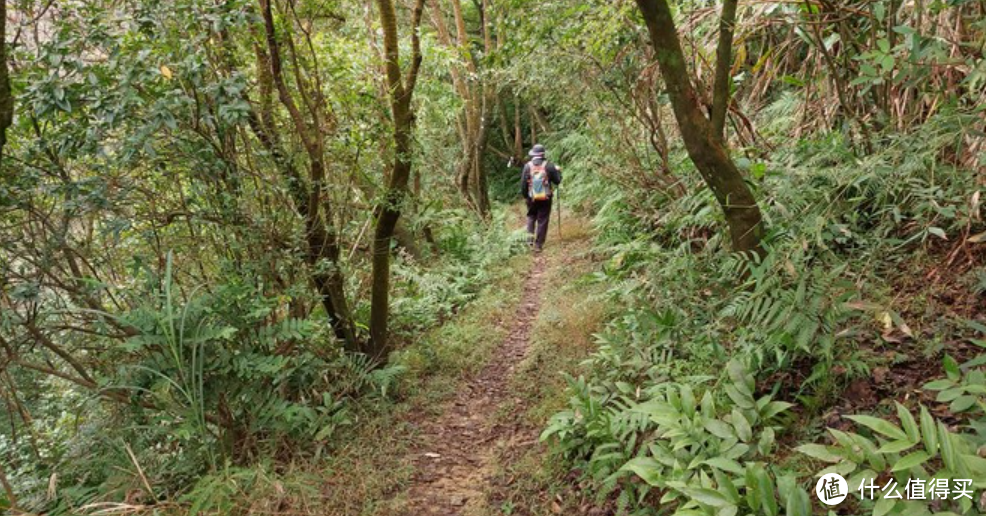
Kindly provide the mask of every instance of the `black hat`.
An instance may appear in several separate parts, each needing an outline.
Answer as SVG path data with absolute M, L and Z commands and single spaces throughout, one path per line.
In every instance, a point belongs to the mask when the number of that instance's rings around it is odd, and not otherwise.
M 545 149 L 543 145 L 539 144 L 535 144 L 529 152 L 529 156 L 534 157 L 544 157 L 545 153 Z

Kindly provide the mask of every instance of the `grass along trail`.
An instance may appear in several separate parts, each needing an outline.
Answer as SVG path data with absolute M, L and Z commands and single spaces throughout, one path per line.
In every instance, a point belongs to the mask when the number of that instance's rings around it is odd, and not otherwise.
M 579 260 L 573 257 L 584 250 L 590 236 L 583 221 L 568 217 L 563 236 L 559 238 L 557 227 L 552 227 L 545 253 L 532 256 L 523 280 L 523 291 L 512 316 L 498 322 L 500 332 L 490 331 L 491 335 L 505 333 L 493 350 L 488 361 L 476 374 L 466 376 L 438 411 L 422 411 L 412 414 L 410 424 L 418 431 L 415 443 L 408 451 L 412 473 L 397 514 L 414 515 L 473 516 L 502 514 L 499 504 L 502 498 L 502 472 L 513 465 L 503 463 L 524 454 L 536 444 L 541 425 L 527 422 L 526 413 L 544 403 L 544 392 L 528 392 L 518 384 L 530 380 L 531 369 L 544 365 L 544 349 L 536 349 L 537 333 L 543 326 L 542 310 L 555 315 L 565 302 L 556 289 L 573 280 L 571 273 L 581 274 L 581 268 L 572 265 Z M 589 328 L 573 326 L 558 329 L 566 333 L 575 332 L 579 334 L 564 336 L 568 341 L 583 343 L 590 341 Z M 525 476 L 536 475 L 543 464 L 537 464 Z M 559 377 L 559 370 L 553 369 L 543 373 Z M 572 355 L 568 350 L 561 350 L 559 356 Z M 584 317 L 573 312 L 572 317 Z M 558 342 L 547 342 L 554 347 Z M 553 322 L 547 326 L 559 326 Z
M 600 287 L 581 280 L 598 267 L 590 253 L 592 237 L 589 222 L 566 211 L 561 238 L 554 220 L 544 254 L 515 256 L 498 271 L 492 271 L 491 281 L 466 309 L 401 351 L 401 362 L 410 368 L 399 384 L 393 403 L 360 415 L 360 423 L 341 439 L 347 443 L 312 472 L 321 484 L 317 514 L 328 516 L 403 516 L 432 514 L 474 516 L 553 514 L 559 493 L 564 501 L 562 507 L 579 509 L 585 502 L 570 495 L 568 473 L 537 440 L 550 415 L 565 407 L 568 396 L 563 372 L 577 376 L 584 369 L 580 364 L 595 347 L 593 336 L 604 318 L 605 300 L 595 296 Z M 522 227 L 523 207 L 515 206 L 510 227 Z
M 472 508 L 482 503 L 484 488 L 490 474 L 490 461 L 493 443 L 498 440 L 512 437 L 506 434 L 507 427 L 499 424 L 492 417 L 510 395 L 508 383 L 517 364 L 523 360 L 529 347 L 531 328 L 541 306 L 541 285 L 547 261 L 546 255 L 536 255 L 525 279 L 526 288 L 514 318 L 506 323 L 511 326 L 507 337 L 495 351 L 492 358 L 479 375 L 465 382 L 437 420 L 421 421 L 421 444 L 414 452 L 415 471 L 409 491 L 407 515 L 433 514 L 447 515 L 466 514 L 467 504 Z

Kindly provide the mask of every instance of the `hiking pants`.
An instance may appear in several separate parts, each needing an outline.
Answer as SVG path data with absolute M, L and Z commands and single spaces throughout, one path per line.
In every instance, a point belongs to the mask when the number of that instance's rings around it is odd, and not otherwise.
M 547 234 L 552 205 L 551 199 L 544 201 L 527 201 L 527 231 L 531 236 L 536 234 L 535 241 L 536 248 L 541 249 L 545 242 Z

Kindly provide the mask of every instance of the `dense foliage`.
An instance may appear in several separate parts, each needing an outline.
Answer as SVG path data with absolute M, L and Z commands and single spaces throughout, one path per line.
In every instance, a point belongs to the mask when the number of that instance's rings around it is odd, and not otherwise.
M 5 40 L 16 115 L 0 142 L 0 509 L 60 515 L 103 509 L 222 513 L 247 512 L 244 492 L 261 497 L 297 464 L 314 464 L 344 448 L 371 413 L 402 397 L 400 378 L 433 358 L 420 336 L 456 317 L 525 245 L 511 209 L 526 149 L 539 141 L 565 170 L 564 207 L 592 218 L 598 269 L 588 281 L 602 284 L 612 313 L 581 376 L 568 376 L 570 405 L 550 418 L 541 436 L 602 508 L 622 514 L 812 514 L 814 479 L 823 471 L 840 472 L 854 491 L 861 478 L 971 479 L 977 491 L 986 490 L 986 345 L 983 201 L 980 194 L 986 165 L 986 3 L 974 1 L 822 1 L 741 3 L 732 24 L 731 58 L 716 72 L 722 4 L 684 0 L 670 6 L 681 47 L 685 74 L 671 78 L 645 9 L 668 4 L 648 1 L 422 0 L 409 3 L 289 0 L 54 1 L 7 4 Z M 725 138 L 704 134 L 758 203 L 757 242 L 743 248 L 712 166 L 696 160 L 679 101 L 668 89 L 677 80 L 692 89 L 693 115 L 725 109 Z M 928 503 L 849 499 L 851 514 L 976 514 L 980 500 Z M 722 76 L 728 81 L 725 97 L 712 86 Z
M 668 138 L 667 114 L 649 100 L 661 90 L 647 69 L 646 49 L 626 52 L 637 26 L 625 26 L 623 40 L 609 33 L 601 39 L 620 48 L 592 54 L 584 91 L 598 95 L 599 103 L 583 117 L 588 131 L 558 135 L 572 165 L 601 173 L 581 180 L 576 192 L 600 228 L 596 253 L 605 259 L 595 279 L 608 284 L 610 301 L 624 308 L 597 337 L 599 348 L 589 361 L 591 375 L 570 379 L 570 408 L 555 415 L 542 435 L 589 478 L 600 502 L 609 499 L 617 511 L 638 514 L 812 514 L 814 478 L 831 470 L 845 475 L 853 492 L 863 478 L 896 479 L 902 491 L 908 479 L 972 479 L 976 490 L 985 484 L 982 360 L 975 350 L 983 345 L 981 218 L 983 25 L 974 6 L 866 4 L 870 16 L 845 16 L 854 5 L 806 4 L 741 7 L 737 30 L 738 62 L 734 63 L 734 140 L 743 151 L 737 158 L 760 200 L 768 228 L 763 258 L 728 254 L 722 220 L 708 191 L 698 187 L 680 145 Z M 855 499 L 852 514 L 977 513 L 979 499 L 937 504 Z M 692 29 L 696 76 L 709 77 L 715 21 L 710 10 L 697 7 L 680 15 L 679 23 Z M 968 44 L 949 47 L 946 20 L 960 24 Z M 949 50 L 966 58 L 960 71 L 935 60 Z M 581 42 L 598 34 L 593 26 L 571 39 Z M 930 86 L 940 80 L 952 81 L 952 90 Z M 858 410 L 878 416 L 842 416 Z M 896 382 L 880 379 L 899 371 Z M 625 125 L 612 124 L 616 112 Z

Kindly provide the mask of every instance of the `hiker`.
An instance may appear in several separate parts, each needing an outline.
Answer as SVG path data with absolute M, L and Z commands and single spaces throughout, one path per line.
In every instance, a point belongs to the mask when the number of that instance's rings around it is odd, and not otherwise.
M 562 180 L 561 169 L 554 164 L 546 160 L 544 146 L 540 144 L 535 144 L 528 154 L 532 159 L 524 166 L 521 177 L 521 191 L 527 203 L 527 218 L 528 244 L 534 248 L 536 252 L 540 252 L 544 246 L 552 205 L 552 200 L 555 186 L 560 184 Z

